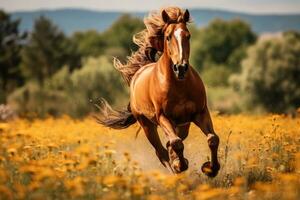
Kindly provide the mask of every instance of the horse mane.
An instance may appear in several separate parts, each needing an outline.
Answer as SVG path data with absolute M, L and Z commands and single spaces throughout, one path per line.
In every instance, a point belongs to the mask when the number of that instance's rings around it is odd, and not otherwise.
M 117 58 L 114 58 L 114 66 L 121 74 L 126 83 L 130 85 L 131 80 L 135 73 L 142 67 L 150 63 L 156 62 L 155 58 L 156 53 L 164 51 L 163 50 L 164 34 L 164 30 L 168 24 L 173 23 L 178 23 L 183 21 L 184 11 L 177 7 L 168 7 L 160 10 L 151 12 L 148 16 L 144 18 L 144 23 L 146 27 L 145 29 L 138 33 L 133 36 L 133 42 L 138 46 L 138 50 L 127 57 L 127 61 L 126 64 L 122 64 Z M 168 23 L 164 22 L 162 18 L 162 13 L 164 9 L 166 11 L 170 19 Z

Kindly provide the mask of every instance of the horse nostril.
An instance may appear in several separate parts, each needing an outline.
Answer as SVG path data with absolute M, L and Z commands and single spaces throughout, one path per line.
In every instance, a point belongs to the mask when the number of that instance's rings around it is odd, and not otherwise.
M 188 66 L 189 66 L 186 62 L 184 65 L 184 70 L 187 71 L 188 70 Z
M 175 72 L 178 71 L 177 65 L 175 63 L 173 66 L 173 69 Z

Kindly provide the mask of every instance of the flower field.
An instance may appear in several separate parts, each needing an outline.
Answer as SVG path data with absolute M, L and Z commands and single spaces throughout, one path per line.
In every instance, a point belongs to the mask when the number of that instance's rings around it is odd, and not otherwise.
M 64 117 L 57 119 L 50 118 L 42 120 L 38 119 L 31 121 L 19 119 L 5 123 L 0 123 L 0 199 L 106 199 L 143 199 L 147 200 L 174 199 L 256 199 L 300 199 L 300 118 L 291 118 L 286 116 L 272 115 L 256 116 L 238 115 L 226 116 L 212 115 L 214 126 L 221 140 L 219 154 L 221 169 L 218 176 L 212 180 L 200 172 L 201 164 L 207 160 L 210 153 L 204 134 L 195 126 L 191 127 L 189 136 L 185 141 L 185 154 L 190 164 L 188 171 L 179 175 L 171 175 L 161 165 L 155 155 L 154 150 L 141 131 L 135 139 L 138 128 L 137 124 L 125 130 L 120 131 L 112 130 L 102 127 L 92 118 L 86 118 L 82 120 L 75 120 L 68 117 Z M 159 130 L 161 139 L 166 142 L 161 130 Z

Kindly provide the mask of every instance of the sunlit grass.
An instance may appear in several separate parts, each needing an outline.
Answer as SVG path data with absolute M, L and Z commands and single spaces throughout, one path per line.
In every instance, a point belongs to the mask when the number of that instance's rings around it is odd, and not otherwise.
M 117 131 L 101 127 L 91 117 L 80 121 L 64 117 L 60 119 L 52 119 L 28 121 L 20 119 L 6 123 L 0 123 L 0 199 L 149 199 L 153 200 L 164 199 L 300 199 L 300 132 L 300 120 L 278 115 L 256 116 L 234 115 L 232 116 L 213 116 L 215 128 L 221 139 L 219 154 L 222 167 L 218 176 L 213 179 L 206 178 L 200 171 L 201 164 L 206 161 L 209 154 L 209 150 L 204 136 L 197 127 L 192 126 L 189 137 L 185 142 L 185 154 L 190 162 L 190 169 L 186 172 L 175 176 L 168 173 L 160 164 L 152 148 L 142 133 L 135 139 L 137 125 L 125 130 Z

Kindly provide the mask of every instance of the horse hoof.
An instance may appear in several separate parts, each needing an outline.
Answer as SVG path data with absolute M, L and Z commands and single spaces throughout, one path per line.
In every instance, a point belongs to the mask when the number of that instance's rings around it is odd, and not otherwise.
M 184 158 L 184 163 L 181 163 L 179 159 L 175 159 L 172 163 L 172 167 L 176 173 L 180 173 L 187 170 L 188 168 L 189 163 L 187 159 Z
M 201 169 L 201 170 L 203 173 L 209 177 L 213 178 L 214 177 L 218 174 L 219 168 L 220 167 L 218 167 L 214 169 L 212 166 L 210 161 L 205 162 L 202 166 Z

